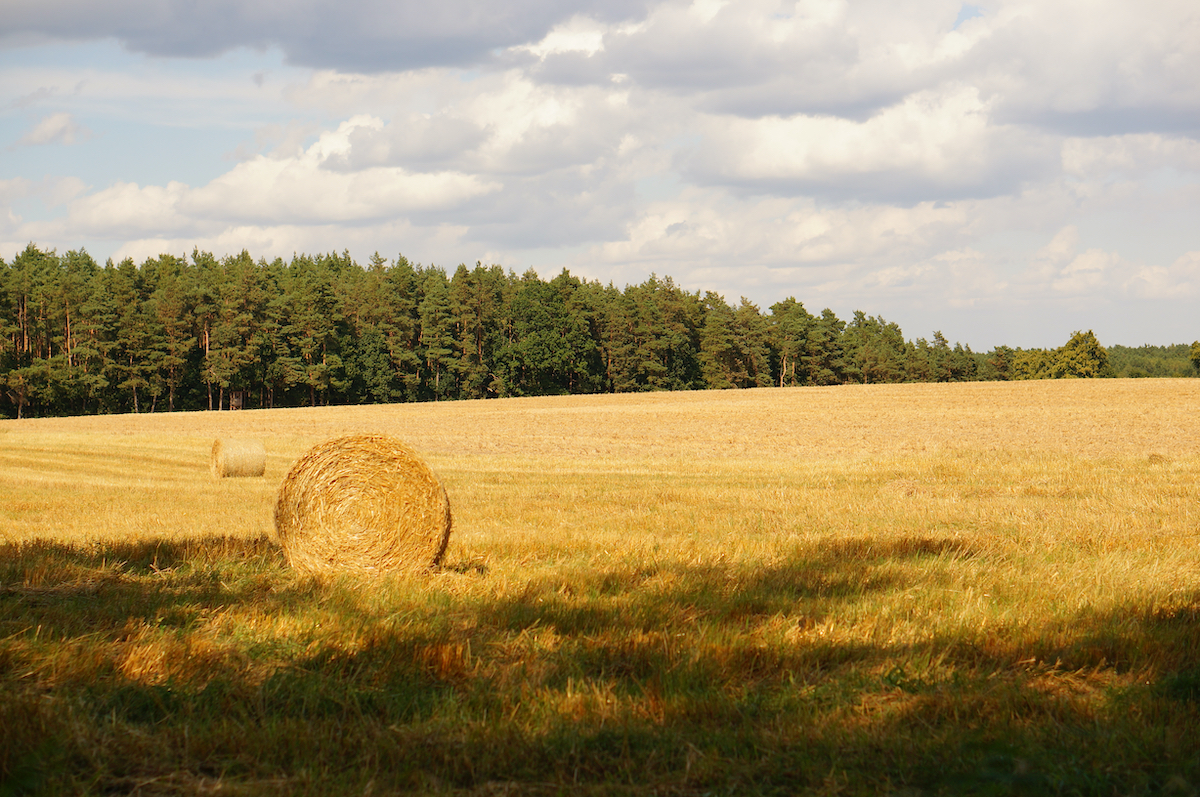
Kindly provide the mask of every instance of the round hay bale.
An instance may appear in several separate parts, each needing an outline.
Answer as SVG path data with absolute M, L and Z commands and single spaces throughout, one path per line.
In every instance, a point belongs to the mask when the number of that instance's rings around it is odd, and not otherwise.
M 262 477 L 265 471 L 266 455 L 264 444 L 260 440 L 240 439 L 217 439 L 213 444 L 211 456 L 211 470 L 215 478 L 237 477 Z
M 297 570 L 316 575 L 337 571 L 409 571 L 429 569 L 439 564 L 447 546 L 452 522 L 448 494 L 430 468 L 409 448 L 392 436 L 377 434 L 360 434 L 333 439 L 313 447 L 294 464 L 282 483 L 275 508 L 275 530 L 288 562 Z

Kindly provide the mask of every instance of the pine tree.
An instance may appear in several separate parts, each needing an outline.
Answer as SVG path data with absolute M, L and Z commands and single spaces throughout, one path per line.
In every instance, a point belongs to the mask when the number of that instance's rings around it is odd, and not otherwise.
M 1052 368 L 1052 375 L 1056 378 L 1085 378 L 1108 377 L 1112 375 L 1107 352 L 1090 329 L 1086 333 L 1075 331 L 1069 341 L 1056 351 Z
M 808 348 L 810 331 L 815 320 L 794 297 L 790 297 L 771 306 L 771 315 L 768 320 L 769 328 L 769 339 L 778 359 L 777 382 L 779 387 L 803 385 L 809 382 L 809 376 L 800 362 Z
M 494 363 L 497 349 L 503 344 L 502 330 L 511 328 L 511 319 L 507 317 L 505 290 L 507 279 L 499 265 L 486 268 L 478 261 L 472 270 L 460 264 L 451 280 L 449 296 L 451 313 L 454 321 L 457 376 L 463 398 L 481 398 L 498 391 Z
M 804 368 L 808 372 L 812 385 L 831 385 L 845 383 L 848 372 L 852 372 L 852 366 L 847 362 L 842 335 L 845 328 L 845 322 L 841 321 L 831 309 L 826 308 L 813 325 L 810 334 L 810 344 L 802 359 Z
M 343 316 L 334 288 L 334 269 L 338 266 L 337 259 L 327 256 L 316 259 L 302 255 L 294 258 L 284 276 L 284 297 L 280 315 L 281 333 L 287 345 L 287 354 L 277 360 L 285 369 L 283 374 L 273 373 L 270 378 L 307 388 L 309 406 L 329 403 L 329 393 L 345 388 L 343 368 L 338 341 Z
M 854 376 L 865 383 L 889 383 L 902 381 L 905 374 L 904 366 L 906 350 L 902 332 L 897 324 L 885 321 L 882 317 L 868 316 L 863 311 L 855 311 L 853 320 L 846 327 L 843 338 Z
M 434 400 L 456 397 L 456 387 L 454 380 L 456 362 L 454 344 L 454 325 L 450 302 L 449 284 L 444 271 L 439 268 L 431 267 L 423 273 L 423 296 L 418 307 L 420 322 L 420 343 L 427 380 L 426 389 Z
M 772 385 L 771 360 L 768 337 L 768 324 L 757 306 L 745 297 L 741 297 L 741 301 L 735 313 L 735 329 L 737 334 L 744 378 L 738 387 L 768 387 Z
M 734 313 L 722 296 L 712 291 L 707 291 L 703 299 L 704 321 L 700 333 L 700 359 L 705 389 L 730 389 L 738 386 L 745 376 L 735 339 L 735 322 Z
M 162 332 L 153 355 L 154 378 L 165 388 L 168 411 L 174 411 L 191 351 L 195 348 L 194 321 L 185 274 L 186 260 L 165 254 L 143 263 L 142 272 L 153 272 L 154 290 L 150 297 L 149 310 Z
M 127 258 L 115 267 L 106 266 L 105 275 L 112 303 L 111 324 L 109 331 L 112 347 L 107 361 L 109 382 L 128 395 L 132 412 L 139 412 L 142 407 L 142 399 L 148 397 L 152 367 L 151 353 L 159 344 L 159 329 L 152 321 L 153 315 L 147 311 L 143 277 L 131 259 Z

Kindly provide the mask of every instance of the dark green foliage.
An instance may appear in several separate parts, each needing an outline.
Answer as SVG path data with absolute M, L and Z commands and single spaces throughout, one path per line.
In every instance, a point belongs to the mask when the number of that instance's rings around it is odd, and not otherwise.
M 856 311 L 852 320 L 845 331 L 847 351 L 852 367 L 850 371 L 856 381 L 867 383 L 888 383 L 905 381 L 904 366 L 907 352 L 900 328 L 894 323 L 890 323 L 879 317 L 868 317 L 861 311 Z M 931 367 L 926 372 L 942 381 L 942 367 Z
M 495 265 L 458 266 L 454 272 L 376 255 L 362 268 L 346 252 L 256 262 L 247 251 L 222 259 L 195 249 L 188 260 L 165 254 L 141 263 L 97 264 L 84 250 L 58 255 L 30 244 L 9 263 L 0 258 L 0 417 L 229 408 L 235 390 L 253 407 L 486 398 L 504 396 L 754 387 L 1110 376 L 1182 376 L 1200 373 L 1200 345 L 1104 349 L 1091 332 L 1077 334 L 1058 350 L 998 348 L 979 355 L 935 332 L 932 340 L 906 341 L 898 324 L 858 311 L 848 324 L 828 308 L 815 316 L 793 297 L 764 312 L 744 297 L 733 307 L 720 294 L 683 291 L 668 277 L 619 288 L 579 279 L 565 271 L 546 282 L 531 270 L 520 276 Z
M 1053 350 L 1038 349 L 1007 351 L 1003 354 L 1005 361 L 1011 356 L 1011 365 L 1009 369 L 1010 379 L 1085 378 L 1111 377 L 1116 375 L 1109 361 L 1108 350 L 1100 344 L 1093 331 L 1075 332 L 1065 345 Z
M 1086 378 L 1109 377 L 1113 375 L 1109 362 L 1107 350 L 1100 344 L 1093 332 L 1090 330 L 1086 332 L 1075 332 L 1067 343 L 1059 349 L 1057 359 L 1053 371 L 1055 378 Z
M 1118 345 L 1107 347 L 1110 365 L 1116 377 L 1133 378 L 1191 377 L 1200 375 L 1200 343 L 1195 343 L 1190 346 L 1186 344 L 1177 344 L 1169 346 L 1159 346 L 1145 345 L 1135 348 Z

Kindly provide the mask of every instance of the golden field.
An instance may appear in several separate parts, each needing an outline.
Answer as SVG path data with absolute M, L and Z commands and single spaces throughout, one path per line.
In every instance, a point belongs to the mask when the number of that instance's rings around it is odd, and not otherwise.
M 59 540 L 129 539 L 148 534 L 173 538 L 196 534 L 269 535 L 271 502 L 289 463 L 315 443 L 340 434 L 373 431 L 395 434 L 415 448 L 442 474 L 454 499 L 459 539 L 498 532 L 615 531 L 694 534 L 752 522 L 755 528 L 789 534 L 819 532 L 821 516 L 844 532 L 855 529 L 849 505 L 891 503 L 900 515 L 958 507 L 970 529 L 980 529 L 981 513 L 1009 513 L 1036 503 L 1023 499 L 1081 497 L 1087 492 L 1112 504 L 1126 492 L 1129 513 L 1150 509 L 1160 490 L 1189 480 L 1200 456 L 1200 382 L 1189 380 L 1083 380 L 999 383 L 885 385 L 562 397 L 379 406 L 36 419 L 0 421 L 0 542 L 42 537 Z M 218 437 L 252 437 L 265 441 L 269 464 L 264 479 L 212 480 L 207 469 L 211 444 Z M 688 524 L 652 520 L 667 505 L 688 511 Z M 636 506 L 648 516 L 627 522 Z
M 1200 787 L 1200 767 L 1190 756 L 1189 735 L 1200 730 L 1200 379 L 1068 381 L 836 387 L 0 421 L 0 544 L 24 551 L 36 542 L 112 555 L 122 544 L 172 545 L 186 559 L 189 541 L 244 539 L 258 577 L 277 590 L 317 590 L 302 610 L 279 603 L 277 616 L 252 602 L 224 599 L 221 611 L 197 611 L 184 636 L 157 636 L 156 609 L 138 634 L 113 637 L 100 657 L 127 684 L 207 688 L 214 668 L 259 688 L 299 664 L 261 646 L 324 645 L 354 656 L 406 616 L 405 633 L 426 638 L 421 671 L 457 695 L 461 739 L 438 713 L 386 727 L 464 744 L 472 732 L 517 752 L 543 751 L 549 763 L 528 772 L 496 760 L 458 781 L 432 763 L 421 777 L 406 771 L 380 781 L 397 789 L 490 793 L 495 783 L 553 791 L 571 784 L 569 771 L 544 751 L 566 722 L 583 750 L 614 727 L 626 728 L 622 789 L 696 793 L 737 783 L 787 790 L 787 774 L 773 770 L 732 742 L 704 744 L 731 723 L 775 760 L 799 748 L 859 751 L 827 773 L 796 776 L 797 791 L 877 793 L 904 788 L 930 792 L 986 791 L 996 737 L 1018 739 L 997 766 L 1009 787 L 1031 768 L 1062 794 Z M 292 577 L 259 538 L 270 538 L 275 495 L 290 463 L 311 445 L 340 433 L 391 432 L 422 454 L 445 481 L 455 513 L 444 569 L 417 581 L 376 586 L 351 578 L 323 588 Z M 283 764 L 241 776 L 196 775 L 194 763 L 161 754 L 147 782 L 184 793 L 202 781 L 250 791 L 337 793 L 347 782 Z M 269 452 L 264 478 L 213 479 L 207 469 L 213 439 L 254 436 Z M 65 593 L 68 574 L 43 560 L 10 571 L 0 593 L 16 600 Z M 1108 777 L 1092 782 L 1058 770 L 1064 751 L 1092 746 L 1080 772 L 1112 758 L 1114 746 L 1145 745 Z M 26 615 L 0 618 L 10 658 L 35 667 Z M 616 788 L 599 763 L 578 752 L 574 782 L 606 792 Z M 179 650 L 207 650 L 202 674 Z M 936 773 L 962 770 L 968 779 L 939 785 Z M 957 738 L 982 740 L 941 760 Z M 630 727 L 656 741 L 630 747 Z M 753 697 L 755 720 L 739 708 Z M 156 572 L 138 573 L 149 590 Z

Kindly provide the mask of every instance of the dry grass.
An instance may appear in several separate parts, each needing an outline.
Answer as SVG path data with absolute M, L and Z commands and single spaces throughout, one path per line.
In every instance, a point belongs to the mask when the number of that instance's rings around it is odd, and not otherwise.
M 38 695 L 61 696 L 62 716 L 80 721 L 66 696 L 101 690 L 82 716 L 114 714 L 111 724 L 86 732 L 64 720 L 75 751 L 92 749 L 108 788 L 174 794 L 224 786 L 283 793 L 383 790 L 557 793 L 561 789 L 671 793 L 788 792 L 1187 793 L 1200 785 L 1192 740 L 1200 735 L 1200 384 L 1194 379 L 851 387 L 0 422 L 0 541 L 13 543 L 0 586 L 0 657 L 16 696 L 0 712 L 54 726 Z M 400 578 L 365 589 L 353 579 L 318 588 L 284 569 L 270 536 L 272 502 L 289 463 L 319 439 L 368 430 L 409 440 L 442 477 L 456 511 L 444 571 L 429 581 Z M 202 467 L 213 436 L 256 437 L 268 443 L 266 479 L 213 481 Z M 143 730 L 151 720 L 164 747 L 154 747 Z M 225 771 L 204 770 L 204 754 L 224 762 Z
M 243 477 L 261 477 L 265 474 L 266 455 L 265 448 L 260 440 L 235 440 L 218 438 L 212 446 L 210 469 L 215 478 Z
M 344 571 L 383 573 L 406 570 L 427 571 L 439 565 L 448 543 L 452 521 L 451 510 L 444 487 L 425 462 L 398 439 L 389 435 L 361 434 L 335 438 L 312 448 L 295 464 L 284 479 L 274 513 L 275 530 L 289 564 L 311 575 L 329 575 Z

